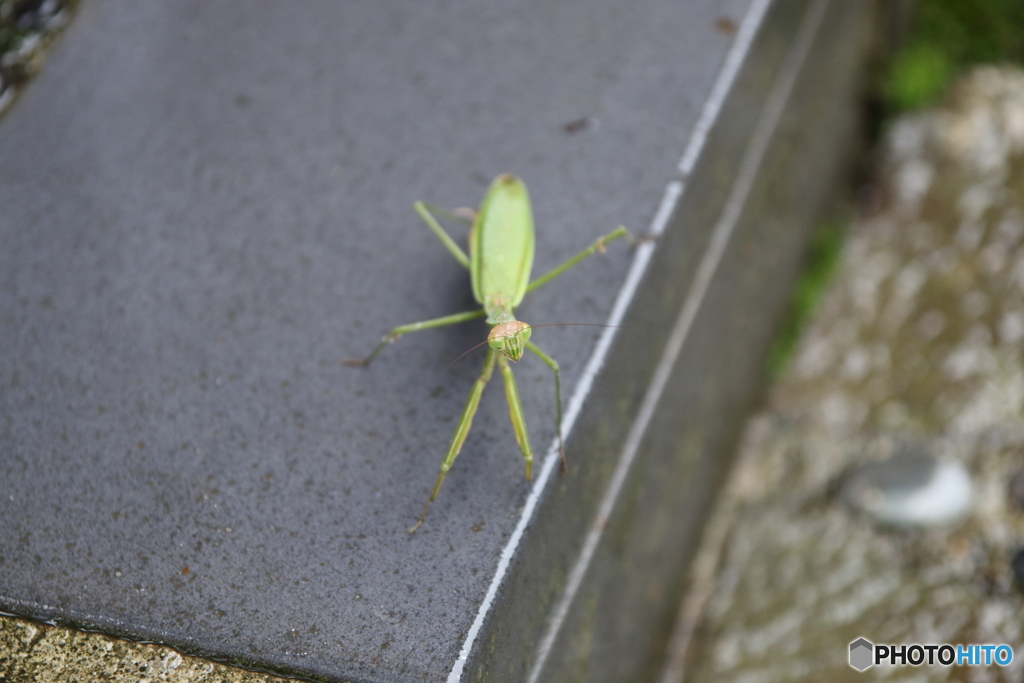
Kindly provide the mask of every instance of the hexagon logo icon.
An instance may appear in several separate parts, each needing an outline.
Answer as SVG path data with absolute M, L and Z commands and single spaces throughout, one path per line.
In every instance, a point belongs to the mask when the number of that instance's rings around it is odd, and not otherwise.
M 859 638 L 849 644 L 849 665 L 859 671 L 863 671 L 873 665 L 873 644 L 864 638 Z

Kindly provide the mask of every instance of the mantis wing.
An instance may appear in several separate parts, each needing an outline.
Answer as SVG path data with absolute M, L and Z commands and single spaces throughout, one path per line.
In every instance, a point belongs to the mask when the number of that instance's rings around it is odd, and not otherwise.
M 494 180 L 483 200 L 471 231 L 470 240 L 471 277 L 474 296 L 491 314 L 493 308 L 513 308 L 519 304 L 526 292 L 534 256 L 535 243 L 532 212 L 527 187 L 518 177 L 503 173 Z

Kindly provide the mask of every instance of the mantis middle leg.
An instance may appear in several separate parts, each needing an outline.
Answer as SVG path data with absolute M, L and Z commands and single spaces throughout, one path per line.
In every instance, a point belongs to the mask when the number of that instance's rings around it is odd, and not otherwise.
M 379 353 L 384 347 L 396 341 L 401 335 L 412 332 L 455 324 L 482 317 L 487 313 L 481 309 L 451 315 L 414 323 L 398 326 L 389 331 L 367 357 L 360 359 L 346 359 L 343 364 L 353 366 L 367 366 Z
M 555 381 L 556 401 L 556 431 L 559 449 L 561 467 L 562 473 L 567 472 L 567 465 L 562 434 L 562 403 L 560 385 L 560 368 L 558 363 L 551 357 L 539 349 L 536 345 L 527 340 L 526 347 L 541 359 L 553 372 Z

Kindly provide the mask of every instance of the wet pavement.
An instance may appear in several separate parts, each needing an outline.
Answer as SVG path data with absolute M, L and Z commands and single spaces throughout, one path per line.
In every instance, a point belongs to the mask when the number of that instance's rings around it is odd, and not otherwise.
M 889 130 L 873 207 L 850 227 L 839 270 L 828 287 L 786 373 L 773 389 L 768 406 L 748 425 L 739 463 L 702 547 L 703 563 L 677 629 L 677 646 L 686 648 L 685 681 L 759 682 L 880 679 L 898 681 L 1019 681 L 1024 667 L 1024 597 L 1014 578 L 1014 558 L 1024 544 L 1024 519 L 1018 484 L 1024 457 L 1024 73 L 1014 68 L 980 67 L 958 82 L 942 106 L 898 119 Z M 847 665 L 847 645 L 861 636 L 875 643 L 1007 643 L 1017 654 L 1008 667 L 880 667 L 862 674 Z M 971 478 L 970 508 L 947 519 L 914 517 L 928 507 L 881 506 L 926 492 L 936 462 L 963 465 Z M 869 494 L 874 506 L 851 504 L 843 485 L 866 472 L 889 481 Z M 948 512 L 967 500 L 947 489 L 937 512 Z M 679 680 L 677 667 L 664 680 Z

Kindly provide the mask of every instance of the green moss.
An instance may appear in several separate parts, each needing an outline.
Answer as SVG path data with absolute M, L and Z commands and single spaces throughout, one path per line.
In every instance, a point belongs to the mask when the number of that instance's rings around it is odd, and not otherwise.
M 838 216 L 824 222 L 815 229 L 811 237 L 805 267 L 793 292 L 788 314 L 769 354 L 768 369 L 770 378 L 778 378 L 785 369 L 793 354 L 801 333 L 838 264 L 847 220 Z
M 884 75 L 881 90 L 888 108 L 894 113 L 927 105 L 937 98 L 954 75 L 965 67 L 982 62 L 1009 62 L 1024 63 L 1024 3 L 1020 0 L 919 0 L 916 9 L 915 23 L 902 48 L 898 51 Z
M 944 89 L 952 70 L 952 65 L 944 52 L 931 45 L 923 44 L 909 47 L 901 51 L 894 60 L 883 88 L 886 101 L 896 110 L 907 110 L 920 107 L 934 100 Z

